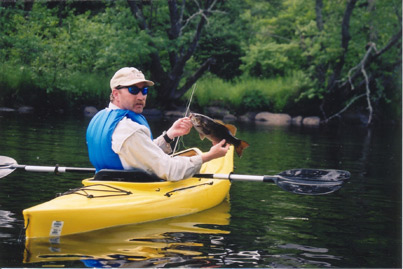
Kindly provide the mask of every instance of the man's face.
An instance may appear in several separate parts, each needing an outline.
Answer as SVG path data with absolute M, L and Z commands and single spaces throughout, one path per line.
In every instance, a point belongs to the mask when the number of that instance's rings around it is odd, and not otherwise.
M 129 92 L 128 88 L 123 88 L 119 89 L 113 89 L 113 94 L 115 98 L 114 104 L 121 108 L 121 109 L 125 109 L 130 110 L 136 113 L 142 113 L 144 108 L 146 104 L 147 95 L 144 95 L 141 90 L 140 92 L 139 90 L 138 94 L 133 94 Z M 146 83 L 142 82 L 134 85 L 141 89 L 145 87 L 146 87 Z

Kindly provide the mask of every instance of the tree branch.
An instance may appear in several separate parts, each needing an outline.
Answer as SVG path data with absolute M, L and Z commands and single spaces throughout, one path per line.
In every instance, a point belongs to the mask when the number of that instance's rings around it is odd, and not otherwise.
M 400 31 L 393 36 L 391 38 L 385 47 L 384 47 L 380 50 L 375 50 L 376 54 L 372 54 L 368 56 L 365 60 L 364 65 L 367 65 L 371 63 L 376 59 L 386 52 L 396 44 L 402 37 L 402 29 L 400 29 Z M 352 81 L 353 81 L 359 76 L 361 72 L 360 68 L 359 68 L 361 63 L 360 64 L 355 67 L 354 67 L 349 71 L 348 76 L 348 81 L 346 81 L 339 87 L 341 88 L 346 87 L 348 83 L 349 84 L 352 85 Z M 351 74 L 353 68 L 355 71 L 352 76 Z M 371 47 L 367 50 L 367 55 L 369 50 L 370 51 Z M 365 55 L 363 59 L 361 62 L 365 59 Z M 353 85 L 352 88 L 354 87 Z
M 148 32 L 149 28 L 147 24 L 141 9 L 138 7 L 137 2 L 138 1 L 128 0 L 127 1 L 127 2 L 133 15 L 137 20 L 139 23 L 140 29 L 144 30 Z
M 324 120 L 324 123 L 327 123 L 332 119 L 336 117 L 340 117 L 340 115 L 344 112 L 355 102 L 362 97 L 366 96 L 366 94 L 362 94 L 360 95 L 355 97 L 342 109 L 338 112 Z
M 365 72 L 365 67 L 368 57 L 369 57 L 372 50 L 377 51 L 376 48 L 376 44 L 372 42 L 371 42 L 367 45 L 368 47 L 368 48 L 363 58 L 358 65 L 350 69 L 348 73 L 348 82 L 350 83 L 352 91 L 353 89 L 354 91 L 354 86 L 352 82 L 351 76 L 351 72 L 355 70 L 357 70 L 357 72 L 362 72 L 363 69 Z M 342 86 L 345 85 L 344 83 Z
M 202 30 L 207 21 L 206 18 L 216 1 L 217 0 L 214 0 L 212 4 L 208 4 L 208 8 L 202 12 L 205 13 L 205 16 L 201 16 L 201 18 L 198 24 L 191 43 L 190 44 L 186 51 L 180 57 L 173 68 L 170 74 L 174 76 L 177 76 L 182 74 L 185 63 L 188 61 L 193 54 L 199 41 Z
M 208 58 L 192 76 L 188 77 L 185 84 L 177 91 L 176 90 L 175 99 L 177 99 L 183 96 L 198 79 L 204 74 L 206 70 L 208 70 L 211 64 L 215 64 L 215 62 L 216 62 L 214 58 Z
M 390 49 L 392 47 L 402 38 L 402 29 L 400 29 L 400 31 L 391 38 L 386 46 L 380 50 L 374 55 L 372 60 L 374 60 Z

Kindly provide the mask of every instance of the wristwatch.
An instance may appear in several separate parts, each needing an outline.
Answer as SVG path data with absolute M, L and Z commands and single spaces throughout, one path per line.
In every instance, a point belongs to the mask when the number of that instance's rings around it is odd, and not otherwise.
M 166 142 L 168 143 L 172 143 L 174 140 L 170 138 L 168 137 L 170 136 L 168 136 L 166 131 L 163 132 L 163 137 Z

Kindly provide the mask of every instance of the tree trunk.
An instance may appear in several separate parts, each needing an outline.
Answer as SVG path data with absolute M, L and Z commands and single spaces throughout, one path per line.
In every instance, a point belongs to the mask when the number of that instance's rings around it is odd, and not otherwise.
M 316 20 L 317 27 L 319 31 L 322 31 L 323 29 L 323 21 L 322 12 L 323 4 L 322 0 L 316 0 L 315 6 Z
M 356 4 L 357 0 L 350 0 L 347 4 L 344 14 L 341 27 L 341 46 L 342 50 L 341 54 L 332 74 L 328 80 L 327 89 L 327 94 L 323 100 L 321 106 L 322 113 L 324 118 L 327 119 L 327 115 L 335 113 L 339 109 L 338 105 L 342 103 L 342 98 L 340 92 L 338 92 L 338 82 L 337 82 L 340 78 L 342 70 L 344 66 L 345 60 L 345 55 L 347 54 L 349 42 L 351 38 L 349 31 L 350 25 L 350 20 L 351 16 Z
M 324 28 L 322 12 L 323 7 L 323 3 L 322 0 L 316 0 L 315 7 L 316 21 L 317 27 L 319 32 L 322 32 Z M 315 73 L 317 80 L 318 78 L 318 83 L 320 88 L 323 88 L 326 80 L 326 72 L 327 66 L 323 63 L 319 64 L 315 67 Z M 324 47 L 321 41 L 320 47 L 320 51 L 324 53 Z
M 178 90 L 179 84 L 182 78 L 187 61 L 191 58 L 195 51 L 201 36 L 202 31 L 206 24 L 208 17 L 211 13 L 212 9 L 217 0 L 208 0 L 199 2 L 195 2 L 199 8 L 197 12 L 189 17 L 187 21 L 182 20 L 187 1 L 183 0 L 178 8 L 178 1 L 170 0 L 168 2 L 170 21 L 170 27 L 167 31 L 168 38 L 173 41 L 179 39 L 183 34 L 184 27 L 188 27 L 189 21 L 194 19 L 200 17 L 196 27 L 193 31 L 193 38 L 189 43 L 180 47 L 175 51 L 169 51 L 169 56 L 170 70 L 164 70 L 159 56 L 157 46 L 151 42 L 150 45 L 155 47 L 156 52 L 151 54 L 151 77 L 158 85 L 158 94 L 157 101 L 164 106 L 168 106 L 183 96 L 186 92 L 194 83 L 208 68 L 214 61 L 209 59 L 191 76 L 187 80 L 185 84 Z M 151 32 L 142 11 L 141 2 L 128 0 L 129 7 L 133 15 L 139 23 L 141 29 L 144 30 L 151 36 Z M 203 3 L 205 8 L 201 8 Z
M 329 92 L 333 92 L 337 87 L 337 82 L 340 78 L 341 72 L 344 66 L 345 60 L 345 55 L 347 54 L 349 42 L 351 38 L 349 31 L 350 25 L 350 19 L 357 0 L 350 0 L 348 3 L 344 14 L 342 23 L 341 28 L 341 44 L 342 52 L 331 76 L 329 80 L 328 86 L 328 90 Z

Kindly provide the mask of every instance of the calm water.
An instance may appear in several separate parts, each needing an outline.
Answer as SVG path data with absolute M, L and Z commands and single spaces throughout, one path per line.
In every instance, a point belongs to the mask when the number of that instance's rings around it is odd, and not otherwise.
M 246 150 L 242 159 L 235 157 L 236 174 L 274 174 L 291 168 L 324 168 L 349 170 L 353 177 L 339 192 L 324 196 L 304 196 L 286 193 L 273 184 L 242 182 L 233 183 L 228 201 L 213 209 L 193 215 L 138 225 L 132 225 L 62 238 L 57 242 L 42 241 L 24 242 L 22 209 L 50 200 L 58 193 L 81 186 L 80 180 L 88 175 L 66 174 L 58 175 L 17 171 L 0 180 L 0 267 L 218 267 L 396 267 L 401 267 L 402 222 L 401 218 L 402 144 L 401 128 L 385 127 L 369 130 L 344 125 L 334 129 L 320 128 L 282 128 L 237 124 L 238 136 L 249 142 L 252 146 Z M 19 164 L 90 167 L 85 144 L 85 130 L 89 119 L 39 118 L 32 116 L 1 114 L 0 119 L 0 155 L 9 156 L 17 160 Z M 182 146 L 208 149 L 209 143 L 198 138 L 193 130 L 186 138 Z M 154 134 L 158 134 L 171 124 L 167 121 L 151 122 Z

